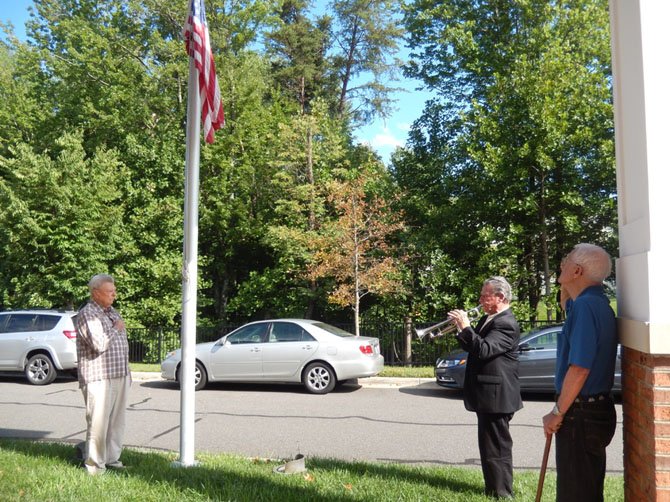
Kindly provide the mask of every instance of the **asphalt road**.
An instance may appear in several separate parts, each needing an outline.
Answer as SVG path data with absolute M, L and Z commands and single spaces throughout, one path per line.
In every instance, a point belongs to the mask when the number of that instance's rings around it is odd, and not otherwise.
M 224 452 L 259 458 L 292 459 L 299 452 L 306 456 L 425 465 L 479 466 L 475 415 L 463 409 L 461 393 L 444 389 L 427 380 L 389 381 L 381 379 L 361 379 L 358 385 L 345 385 L 324 396 L 308 394 L 301 386 L 222 384 L 209 386 L 196 394 L 195 452 Z M 0 436 L 78 442 L 85 438 L 85 422 L 83 400 L 76 382 L 70 379 L 59 379 L 50 385 L 42 387 L 29 385 L 21 376 L 0 376 Z M 180 391 L 175 384 L 157 380 L 133 382 L 127 418 L 126 446 L 153 448 L 178 452 L 180 447 Z M 524 395 L 524 408 L 515 414 L 511 427 L 514 443 L 514 465 L 516 469 L 539 469 L 545 444 L 540 418 L 552 408 L 550 396 L 535 397 Z M 619 423 L 615 437 L 608 449 L 608 473 L 623 473 L 623 452 L 621 418 L 621 406 L 617 405 Z M 548 468 L 554 468 L 553 449 Z

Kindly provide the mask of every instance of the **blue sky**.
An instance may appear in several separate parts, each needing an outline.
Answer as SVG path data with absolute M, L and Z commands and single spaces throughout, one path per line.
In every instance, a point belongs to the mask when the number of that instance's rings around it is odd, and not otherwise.
M 393 98 L 397 100 L 394 106 L 396 110 L 385 120 L 380 119 L 369 125 L 358 130 L 356 136 L 358 141 L 368 143 L 379 153 L 387 164 L 391 154 L 396 147 L 404 145 L 409 128 L 413 121 L 418 118 L 423 109 L 423 105 L 430 95 L 426 92 L 417 90 L 420 85 L 418 81 L 404 79 L 399 82 L 389 84 L 393 86 L 402 88 L 406 91 L 396 93 Z M 29 19 L 28 8 L 32 4 L 32 0 L 5 0 L 3 4 L 0 19 L 11 22 L 14 26 L 16 35 L 21 39 L 25 38 L 25 22 Z M 326 0 L 316 0 L 315 5 L 324 4 Z

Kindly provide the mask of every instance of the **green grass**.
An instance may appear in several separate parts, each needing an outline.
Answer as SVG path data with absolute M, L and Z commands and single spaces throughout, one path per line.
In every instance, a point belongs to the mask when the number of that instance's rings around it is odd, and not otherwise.
M 130 367 L 131 371 L 138 372 L 161 372 L 160 364 L 136 363 L 130 363 Z
M 171 463 L 178 458 L 176 453 L 128 449 L 123 450 L 122 461 L 130 467 L 124 472 L 109 472 L 103 476 L 93 477 L 70 463 L 75 451 L 72 445 L 21 440 L 0 439 L 0 501 L 66 501 L 77 500 L 116 501 L 202 501 L 206 500 L 255 501 L 463 501 L 473 502 L 490 500 L 483 495 L 483 482 L 480 470 L 448 467 L 416 467 L 394 464 L 341 461 L 306 457 L 307 472 L 288 475 L 276 474 L 274 468 L 283 464 L 281 460 L 250 459 L 231 455 L 196 455 L 199 465 L 187 468 L 172 467 Z M 539 473 L 533 471 L 519 471 L 515 473 L 514 487 L 517 501 L 534 501 Z M 605 501 L 623 501 L 623 477 L 609 475 L 606 479 Z M 544 483 L 543 500 L 555 500 L 555 475 L 548 473 Z
M 385 366 L 381 373 L 377 376 L 384 377 L 396 377 L 419 378 L 434 378 L 434 368 L 431 366 L 411 367 L 395 366 Z

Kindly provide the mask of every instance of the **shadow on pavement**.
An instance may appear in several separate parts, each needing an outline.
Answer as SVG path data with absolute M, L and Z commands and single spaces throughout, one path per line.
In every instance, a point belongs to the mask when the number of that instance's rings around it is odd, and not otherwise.
M 211 391 L 246 392 L 264 392 L 285 393 L 310 394 L 302 384 L 266 384 L 244 383 L 218 382 L 207 383 L 207 386 L 197 393 L 205 393 Z M 139 383 L 140 386 L 148 388 L 174 389 L 176 391 L 180 391 L 180 385 L 173 381 L 157 381 L 144 381 Z M 345 394 L 353 392 L 361 388 L 361 385 L 353 383 L 343 383 L 336 386 L 331 393 L 336 394 Z
M 432 382 L 410 387 L 403 387 L 399 389 L 400 392 L 406 394 L 424 397 L 429 397 L 443 399 L 447 399 L 462 400 L 463 396 L 461 390 L 457 389 L 450 389 L 439 387 L 435 383 Z

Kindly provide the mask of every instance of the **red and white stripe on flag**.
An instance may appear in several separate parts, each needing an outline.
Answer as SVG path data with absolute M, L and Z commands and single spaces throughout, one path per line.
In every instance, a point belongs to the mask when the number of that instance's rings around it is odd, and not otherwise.
M 199 89 L 202 108 L 201 113 L 203 133 L 208 144 L 214 142 L 214 131 L 220 129 L 224 123 L 224 111 L 213 58 L 205 15 L 204 0 L 189 0 L 189 12 L 183 30 L 187 53 L 194 59 L 195 66 L 199 73 Z

